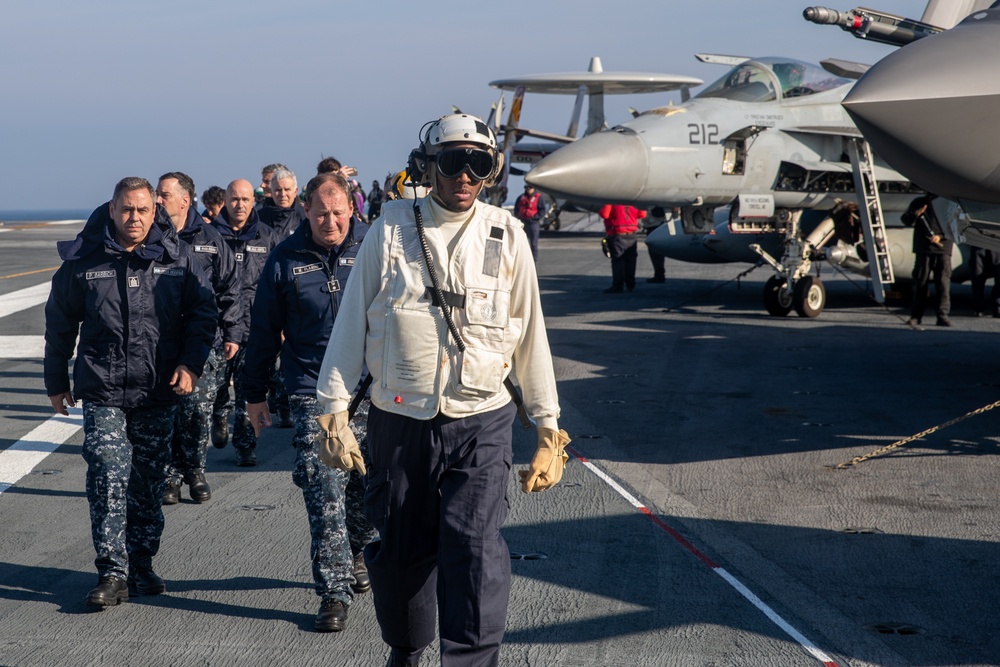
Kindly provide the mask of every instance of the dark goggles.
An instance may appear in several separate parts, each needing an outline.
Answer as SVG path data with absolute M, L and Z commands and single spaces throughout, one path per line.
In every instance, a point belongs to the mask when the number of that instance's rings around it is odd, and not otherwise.
M 479 181 L 487 180 L 494 168 L 494 157 L 489 151 L 475 148 L 446 148 L 437 153 L 434 157 L 437 167 L 438 173 L 445 178 L 452 179 L 458 178 L 463 172 L 467 172 L 472 179 Z

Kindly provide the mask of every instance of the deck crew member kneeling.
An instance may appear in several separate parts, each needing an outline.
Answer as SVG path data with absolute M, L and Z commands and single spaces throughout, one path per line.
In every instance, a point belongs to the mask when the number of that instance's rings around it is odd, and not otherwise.
M 364 549 L 383 638 L 392 649 L 388 665 L 416 665 L 432 639 L 439 607 L 441 665 L 497 665 L 505 625 L 510 584 L 509 552 L 499 530 L 506 518 L 508 477 L 512 462 L 512 423 L 516 410 L 504 381 L 514 371 L 523 391 L 525 408 L 538 425 L 538 448 L 528 470 L 521 471 L 523 491 L 545 491 L 561 479 L 569 436 L 558 428 L 558 399 L 531 250 L 519 222 L 505 211 L 476 200 L 482 188 L 495 180 L 503 165 L 493 133 L 479 118 L 454 113 L 424 126 L 420 147 L 411 154 L 410 173 L 414 180 L 433 186 L 429 197 L 388 202 L 361 247 L 326 352 L 317 387 L 318 398 L 328 409 L 321 452 L 329 464 L 347 469 L 363 464 L 347 422 L 348 406 L 365 364 L 372 375 L 366 512 L 381 538 Z

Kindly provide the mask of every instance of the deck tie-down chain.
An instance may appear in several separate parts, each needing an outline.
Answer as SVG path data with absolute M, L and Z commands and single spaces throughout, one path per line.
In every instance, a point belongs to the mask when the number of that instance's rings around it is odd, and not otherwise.
M 835 469 L 845 469 L 856 465 L 867 460 L 886 454 L 902 446 L 972 417 L 982 414 L 1000 406 L 1000 400 L 969 412 L 940 425 L 935 426 L 864 455 L 857 456 L 849 461 L 828 467 Z

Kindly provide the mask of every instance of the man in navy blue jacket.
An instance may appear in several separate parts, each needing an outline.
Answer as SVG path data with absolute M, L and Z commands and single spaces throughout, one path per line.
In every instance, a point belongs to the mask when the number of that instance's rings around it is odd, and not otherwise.
M 166 216 L 157 217 L 153 188 L 145 179 L 130 177 L 118 182 L 111 202 L 98 208 L 76 240 L 58 244 L 63 264 L 54 276 L 46 310 L 44 373 L 46 390 L 54 410 L 62 415 L 82 399 L 85 437 L 82 451 L 88 466 L 86 486 L 99 581 L 85 601 L 92 606 L 107 607 L 128 599 L 130 593 L 154 595 L 165 591 L 164 581 L 153 571 L 152 560 L 158 550 L 164 522 L 160 504 L 178 399 L 193 392 L 215 338 L 218 318 L 213 294 L 187 246 L 179 242 Z M 79 333 L 71 392 L 68 366 Z
M 280 366 L 296 429 L 293 441 L 297 451 L 292 481 L 302 489 L 310 525 L 312 567 L 316 591 L 323 599 L 314 626 L 321 633 L 344 629 L 353 594 L 367 591 L 370 587 L 361 549 L 374 538 L 374 529 L 364 516 L 362 479 L 357 471 L 350 473 L 325 466 L 320 460 L 315 437 L 321 432 L 315 418 L 324 412 L 316 397 L 316 381 L 336 317 L 364 317 L 363 313 L 340 313 L 341 296 L 368 225 L 353 217 L 354 208 L 347 180 L 337 172 L 316 175 L 307 185 L 305 209 L 309 220 L 272 251 L 260 277 L 243 372 L 248 416 L 257 433 L 271 422 L 266 402 L 269 368 L 280 351 Z M 355 427 L 357 439 L 363 440 L 363 424 Z
M 193 180 L 183 172 L 169 172 L 160 177 L 156 191 L 157 203 L 170 218 L 180 240 L 190 246 L 199 267 L 208 279 L 215 293 L 219 327 L 210 355 L 194 392 L 183 398 L 175 420 L 175 431 L 172 444 L 172 457 L 162 504 L 171 505 L 179 502 L 182 482 L 188 485 L 191 499 L 199 504 L 211 499 L 211 489 L 205 477 L 205 472 L 213 406 L 227 363 L 235 356 L 245 337 L 239 277 L 234 256 L 216 229 L 205 223 L 192 204 L 197 196 Z
M 227 186 L 225 205 L 219 216 L 212 224 L 234 254 L 240 276 L 242 310 L 245 335 L 249 332 L 250 316 L 261 271 L 269 253 L 280 240 L 276 232 L 261 222 L 255 209 L 253 186 L 248 180 L 238 179 Z M 213 443 L 218 447 L 225 447 L 226 438 L 216 441 L 214 430 L 227 423 L 230 410 L 234 412 L 233 444 L 237 454 L 237 465 L 251 467 L 256 465 L 256 437 L 246 415 L 246 398 L 243 391 L 241 370 L 244 362 L 246 341 L 244 337 L 239 350 L 229 362 L 214 404 L 213 417 Z M 231 378 L 234 385 L 234 410 L 230 401 L 228 385 Z

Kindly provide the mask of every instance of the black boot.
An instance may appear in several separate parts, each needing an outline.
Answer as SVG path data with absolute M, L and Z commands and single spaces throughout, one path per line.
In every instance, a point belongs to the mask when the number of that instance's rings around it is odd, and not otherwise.
M 242 467 L 254 467 L 257 465 L 257 461 L 254 447 L 242 447 L 240 448 L 236 448 L 236 465 Z
M 162 505 L 174 505 L 179 503 L 180 499 L 180 492 L 181 482 L 178 480 L 168 479 L 164 491 L 162 499 Z
M 294 423 L 291 417 L 290 411 L 288 407 L 279 407 L 277 408 L 278 424 L 280 428 L 294 428 Z
M 99 607 L 105 607 L 118 605 L 119 603 L 128 601 L 129 597 L 128 587 L 125 581 L 119 577 L 111 575 L 108 575 L 99 577 L 99 582 L 97 586 L 89 592 L 85 600 L 88 605 Z
M 353 574 L 356 582 L 351 586 L 354 592 L 359 594 L 368 592 L 371 587 L 368 571 L 364 560 L 363 553 L 359 553 L 354 556 L 353 565 Z
M 128 578 L 128 591 L 140 595 L 157 595 L 165 592 L 166 588 L 164 580 L 155 573 L 151 567 L 136 567 L 131 569 Z
M 205 478 L 204 471 L 198 471 L 185 475 L 184 481 L 189 487 L 190 498 L 197 503 L 202 503 L 211 499 L 211 489 Z
M 316 617 L 314 627 L 319 632 L 337 632 L 341 631 L 345 628 L 347 619 L 348 612 L 346 604 L 339 600 L 331 598 L 324 598 Z
M 212 420 L 211 439 L 213 446 L 217 448 L 225 448 L 229 438 L 228 417 L 213 416 Z

